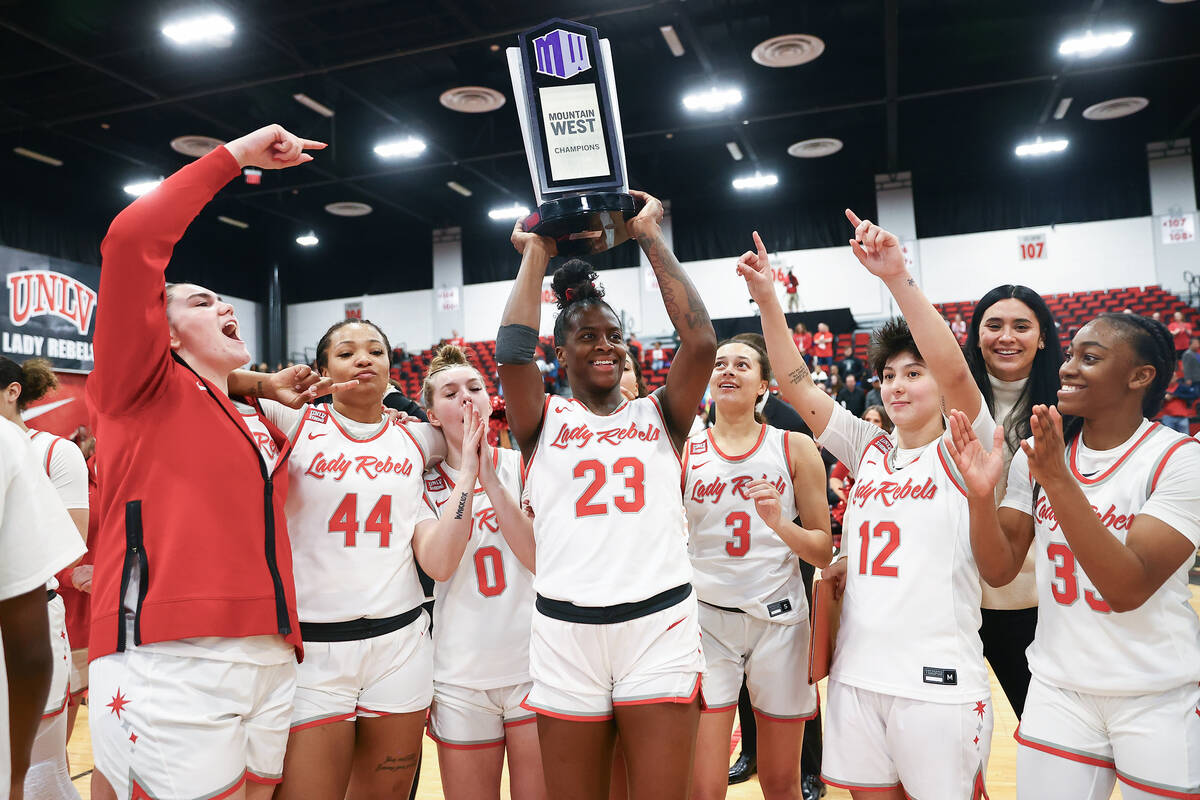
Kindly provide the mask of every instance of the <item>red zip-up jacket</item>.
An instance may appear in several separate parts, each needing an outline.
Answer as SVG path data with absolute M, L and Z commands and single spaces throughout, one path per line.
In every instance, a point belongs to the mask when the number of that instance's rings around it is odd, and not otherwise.
M 164 272 L 175 245 L 197 214 L 240 169 L 229 151 L 222 147 L 174 174 L 116 216 L 102 245 L 102 266 L 94 338 L 95 367 L 86 386 L 98 444 L 100 527 L 96 543 L 89 656 L 92 660 L 136 644 L 203 636 L 236 637 L 282 633 L 301 655 L 291 554 L 284 510 L 288 477 L 286 460 L 291 448 L 284 434 L 267 422 L 280 454 L 272 470 L 263 465 L 256 442 L 232 402 L 169 349 Z M 134 573 L 139 576 L 132 644 L 127 642 L 121 600 Z

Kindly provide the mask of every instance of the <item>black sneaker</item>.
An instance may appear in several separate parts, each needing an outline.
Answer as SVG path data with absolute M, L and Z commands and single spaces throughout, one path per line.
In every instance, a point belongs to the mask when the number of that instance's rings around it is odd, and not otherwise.
M 818 800 L 826 794 L 827 790 L 823 782 L 815 775 L 802 776 L 801 787 L 803 800 Z
M 728 781 L 729 785 L 735 785 L 746 781 L 757 772 L 757 761 L 755 755 L 747 754 L 743 752 L 730 768 Z

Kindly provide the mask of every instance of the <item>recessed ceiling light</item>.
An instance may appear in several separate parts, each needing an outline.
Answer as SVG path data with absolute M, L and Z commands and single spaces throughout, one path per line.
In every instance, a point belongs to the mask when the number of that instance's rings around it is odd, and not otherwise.
M 674 27 L 669 24 L 664 26 L 660 26 L 659 31 L 673 56 L 680 57 L 685 54 L 685 50 Z
M 465 197 L 470 197 L 473 193 L 470 189 L 455 181 L 448 181 L 445 185 L 453 191 Z
M 755 46 L 751 54 L 753 60 L 760 65 L 776 68 L 784 68 L 800 65 L 814 60 L 822 54 L 825 48 L 824 42 L 816 36 L 805 34 L 787 34 L 768 39 Z
M 489 46 L 489 50 L 492 52 L 498 52 L 500 49 L 500 45 L 495 43 L 494 43 Z
M 419 139 L 412 137 L 402 139 L 390 140 L 379 144 L 374 147 L 374 152 L 381 157 L 387 158 L 396 157 L 416 157 L 426 149 L 426 143 Z
M 373 212 L 373 207 L 366 203 L 351 201 L 342 201 L 327 204 L 324 208 L 329 213 L 336 216 L 347 217 L 358 217 L 367 215 Z
M 493 209 L 488 212 L 489 217 L 494 220 L 503 220 L 518 219 L 529 215 L 529 210 L 526 206 L 514 205 L 513 206 Z
M 787 148 L 788 155 L 798 158 L 814 158 L 825 157 L 839 152 L 844 146 L 842 141 L 835 138 L 824 137 L 799 141 L 794 143 Z
M 505 95 L 497 90 L 481 86 L 462 86 L 448 89 L 439 96 L 439 101 L 445 108 L 464 113 L 486 113 L 502 107 L 506 101 Z
M 1060 120 L 1064 118 L 1072 102 L 1073 98 L 1069 97 L 1065 97 L 1060 100 L 1053 115 L 1053 119 Z
M 15 154 L 46 164 L 57 167 L 61 167 L 64 163 L 59 159 L 49 156 L 21 147 L 16 147 L 12 149 Z
M 1122 30 L 1096 34 L 1088 30 L 1084 35 L 1065 39 L 1060 45 L 1058 51 L 1060 55 L 1087 58 L 1093 57 L 1106 50 L 1122 47 L 1128 43 L 1132 36 L 1132 31 Z
M 778 184 L 778 179 L 777 175 L 772 173 L 764 174 L 757 172 L 753 175 L 736 178 L 732 181 L 733 188 L 740 190 L 757 190 L 772 187 Z
M 722 111 L 730 107 L 740 104 L 743 98 L 742 92 L 738 89 L 730 87 L 724 88 L 714 87 L 706 91 L 688 94 L 683 97 L 683 106 L 690 111 L 700 111 L 714 113 Z
M 197 158 L 203 157 L 218 147 L 224 145 L 223 141 L 212 137 L 197 135 L 179 136 L 171 140 L 170 145 L 173 150 L 182 154 Z
M 332 118 L 334 115 L 334 110 L 303 93 L 295 93 L 292 98 L 304 106 L 326 118 Z
M 744 155 L 736 141 L 731 141 L 726 143 L 726 147 L 730 155 L 735 161 L 739 161 L 743 159 Z
M 1043 141 L 1041 137 L 1037 137 L 1036 141 L 1029 143 L 1023 143 L 1015 148 L 1016 155 L 1020 157 L 1035 157 L 1064 151 L 1068 146 L 1068 140 L 1064 139 L 1047 140 Z
M 223 223 L 240 229 L 246 229 L 249 227 L 249 223 L 222 215 L 218 216 L 218 220 Z
M 162 182 L 162 178 L 157 179 L 144 180 L 131 183 L 124 186 L 123 188 L 125 192 L 136 197 L 143 195 L 157 187 Z
M 1141 111 L 1150 104 L 1146 97 L 1134 97 L 1117 98 L 1101 102 L 1088 107 L 1082 112 L 1082 116 L 1086 119 L 1094 121 L 1112 120 L 1128 116 Z
M 231 20 L 221 14 L 209 14 L 179 20 L 166 24 L 162 29 L 163 34 L 177 44 L 184 46 L 205 43 L 215 46 L 225 47 L 231 44 L 235 27 Z
M 297 237 L 295 241 L 298 244 L 305 247 L 312 247 L 318 244 L 320 239 L 311 231 Z

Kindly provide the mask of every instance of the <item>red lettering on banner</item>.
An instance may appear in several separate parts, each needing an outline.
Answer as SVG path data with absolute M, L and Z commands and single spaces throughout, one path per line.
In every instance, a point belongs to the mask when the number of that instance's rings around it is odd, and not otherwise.
M 937 488 L 932 478 L 927 479 L 923 484 L 914 484 L 910 477 L 902 484 L 895 481 L 885 480 L 878 484 L 873 480 L 860 481 L 855 484 L 850 499 L 852 504 L 864 507 L 872 498 L 882 502 L 884 506 L 890 507 L 897 501 L 908 499 L 919 500 L 929 500 L 935 497 Z
M 48 270 L 27 270 L 9 274 L 7 280 L 10 300 L 9 317 L 14 326 L 24 326 L 31 318 L 48 315 L 56 316 L 71 322 L 81 334 L 86 335 L 89 331 L 97 300 L 97 293 L 85 284 L 66 275 Z

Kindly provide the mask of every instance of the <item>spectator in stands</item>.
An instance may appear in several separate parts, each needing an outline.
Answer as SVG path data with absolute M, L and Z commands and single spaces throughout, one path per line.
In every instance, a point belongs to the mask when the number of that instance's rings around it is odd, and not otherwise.
M 1004 475 L 996 489 L 997 502 L 1003 498 L 1007 483 L 1007 467 L 1022 440 L 1031 436 L 1030 413 L 1035 404 L 1056 405 L 1062 354 L 1053 315 L 1040 295 L 1026 286 L 1003 284 L 984 294 L 973 311 L 964 352 L 972 374 L 995 421 L 1004 431 Z M 1031 676 L 1024 652 L 1032 640 L 1037 620 L 1037 594 L 1031 548 L 1018 576 L 1009 584 L 998 589 L 983 583 L 981 637 L 985 655 L 1019 719 L 1022 714 Z
M 1194 388 L 1179 381 L 1170 385 L 1165 396 L 1160 420 L 1163 425 L 1185 435 L 1190 435 L 1190 418 L 1193 412 L 1193 404 L 1195 397 Z
M 829 375 L 820 364 L 815 364 L 811 371 L 812 379 L 827 392 L 830 378 Z
M 460 348 L 460 349 L 465 347 L 465 340 L 460 335 L 457 330 L 452 329 L 451 336 L 447 339 L 447 343 L 451 344 Z
M 628 352 L 631 353 L 635 361 L 640 361 L 642 357 L 644 348 L 641 342 L 631 333 L 627 338 L 626 342 Z
M 1183 380 L 1192 385 L 1200 385 L 1200 338 L 1194 336 L 1190 341 L 1190 349 L 1182 355 L 1181 360 L 1183 375 Z
M 785 279 L 785 283 L 787 298 L 787 310 L 791 312 L 799 311 L 798 293 L 798 279 L 791 268 L 789 268 Z
M 825 322 L 818 322 L 818 330 L 813 336 L 813 348 L 815 359 L 817 364 L 827 367 L 833 364 L 834 358 L 833 348 L 834 336 Z
M 657 372 L 667 366 L 665 355 L 661 342 L 656 341 L 650 354 L 652 370 Z
M 968 334 L 968 326 L 961 313 L 960 311 L 954 314 L 954 320 L 950 323 L 950 327 L 956 339 L 960 345 L 965 345 Z
M 844 380 L 837 364 L 833 364 L 828 367 L 828 380 L 827 382 L 831 395 L 836 398 L 837 394 L 844 388 Z
M 836 401 L 856 416 L 862 416 L 866 408 L 866 394 L 857 384 L 856 375 L 850 374 L 845 376 L 843 388 L 836 395 Z
M 258 364 L 253 370 L 262 373 L 269 373 L 269 368 L 267 362 L 263 361 Z
M 850 376 L 854 376 L 860 383 L 865 376 L 866 369 L 863 361 L 854 355 L 854 348 L 852 343 L 847 343 L 843 348 L 843 356 L 837 364 L 840 374 L 844 379 Z
M 797 323 L 793 332 L 793 339 L 807 366 L 812 367 L 812 348 L 813 338 L 803 323 Z
M 866 393 L 866 402 L 868 411 L 873 406 L 883 407 L 878 376 L 872 375 L 868 382 L 870 387 Z M 891 427 L 885 426 L 889 433 Z
M 1155 321 L 1161 323 L 1161 311 L 1154 311 L 1150 317 Z
M 1182 358 L 1183 354 L 1187 351 L 1192 334 L 1192 326 L 1184 320 L 1183 312 L 1177 310 L 1173 316 L 1173 320 L 1167 327 L 1174 340 L 1177 358 Z

